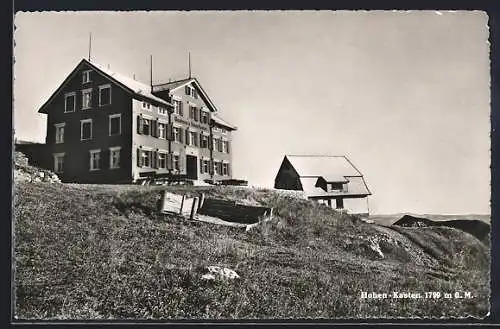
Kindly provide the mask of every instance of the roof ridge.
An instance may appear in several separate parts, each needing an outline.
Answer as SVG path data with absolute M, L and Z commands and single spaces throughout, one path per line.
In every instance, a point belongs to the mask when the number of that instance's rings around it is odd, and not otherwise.
M 287 154 L 284 156 L 297 157 L 346 157 L 343 155 L 320 155 L 316 154 L 316 155 L 294 154 Z

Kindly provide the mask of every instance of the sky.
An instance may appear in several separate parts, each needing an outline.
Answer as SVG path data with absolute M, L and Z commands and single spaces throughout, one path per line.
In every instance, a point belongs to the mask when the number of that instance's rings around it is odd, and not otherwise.
M 89 33 L 92 33 L 91 60 L 149 84 L 149 56 L 153 54 L 153 83 L 159 83 L 187 77 L 188 71 L 188 53 L 191 52 L 192 71 L 218 109 L 221 117 L 239 128 L 233 135 L 233 178 L 246 179 L 253 186 L 272 187 L 284 154 L 313 154 L 346 155 L 363 174 L 373 195 L 369 199 L 371 213 L 386 214 L 403 212 L 453 214 L 490 213 L 490 114 L 488 18 L 485 12 L 387 11 L 325 11 L 145 12 L 55 12 L 19 13 L 15 16 L 14 115 L 15 136 L 20 139 L 44 142 L 46 118 L 38 110 L 82 58 L 88 58 Z

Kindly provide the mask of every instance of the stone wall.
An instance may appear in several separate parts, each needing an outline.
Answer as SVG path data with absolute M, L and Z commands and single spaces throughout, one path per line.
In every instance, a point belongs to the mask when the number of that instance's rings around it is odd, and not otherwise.
M 48 170 L 43 169 L 28 165 L 28 159 L 23 153 L 19 152 L 14 152 L 14 182 L 39 182 L 60 183 L 59 177 L 54 173 Z

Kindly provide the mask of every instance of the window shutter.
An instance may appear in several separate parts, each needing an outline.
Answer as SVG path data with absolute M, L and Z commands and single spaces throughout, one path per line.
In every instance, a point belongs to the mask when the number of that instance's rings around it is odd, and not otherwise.
M 173 140 L 173 128 L 172 124 L 168 124 L 167 126 L 166 124 L 166 138 L 169 140 Z
M 189 130 L 187 128 L 185 131 L 186 143 L 187 145 L 191 145 L 189 144 L 190 142 Z
M 179 101 L 179 113 L 182 117 L 183 115 L 183 102 L 181 101 Z
M 181 128 L 179 128 L 179 141 L 180 143 L 184 143 L 184 130 Z
M 208 144 L 208 148 L 211 150 L 213 150 L 213 137 L 209 137 Z
M 122 147 L 120 150 L 119 155 L 118 163 L 118 167 L 123 168 L 125 167 L 125 157 L 126 155 L 125 148 Z M 127 157 L 127 162 L 129 158 L 130 157 Z
M 226 151 L 229 155 L 230 151 L 230 144 L 228 140 L 226 143 L 227 148 Z
M 143 134 L 142 118 L 139 116 L 137 116 L 137 133 L 139 134 Z
M 184 169 L 184 164 L 183 157 L 181 156 L 179 156 L 179 162 L 178 160 L 179 166 L 179 171 L 183 171 Z
M 213 159 L 210 159 L 209 164 L 209 172 L 212 176 L 214 173 L 214 164 Z
M 170 152 L 168 155 L 167 153 L 166 160 L 166 166 L 168 170 L 172 170 L 173 168 L 173 156 Z
M 158 168 L 158 153 L 159 152 L 155 151 L 150 152 L 152 153 L 152 167 L 154 168 Z
M 185 88 L 185 94 L 188 95 L 190 94 L 190 89 L 188 85 L 186 85 Z
M 142 152 L 140 148 L 138 148 L 137 151 L 137 165 L 138 167 L 142 167 L 143 166 L 142 161 Z

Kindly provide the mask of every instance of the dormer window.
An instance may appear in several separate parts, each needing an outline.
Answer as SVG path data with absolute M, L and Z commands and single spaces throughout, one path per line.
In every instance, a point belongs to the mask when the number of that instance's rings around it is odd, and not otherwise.
M 328 183 L 328 186 L 330 190 L 335 191 L 342 191 L 343 189 L 343 184 L 339 182 L 335 182 L 333 183 Z
M 82 74 L 82 83 L 85 84 L 91 82 L 91 72 L 93 71 L 89 70 L 86 70 L 88 71 L 83 71 Z
M 198 98 L 198 95 L 196 89 L 190 85 L 186 85 L 185 88 L 185 94 L 193 97 L 194 98 Z

